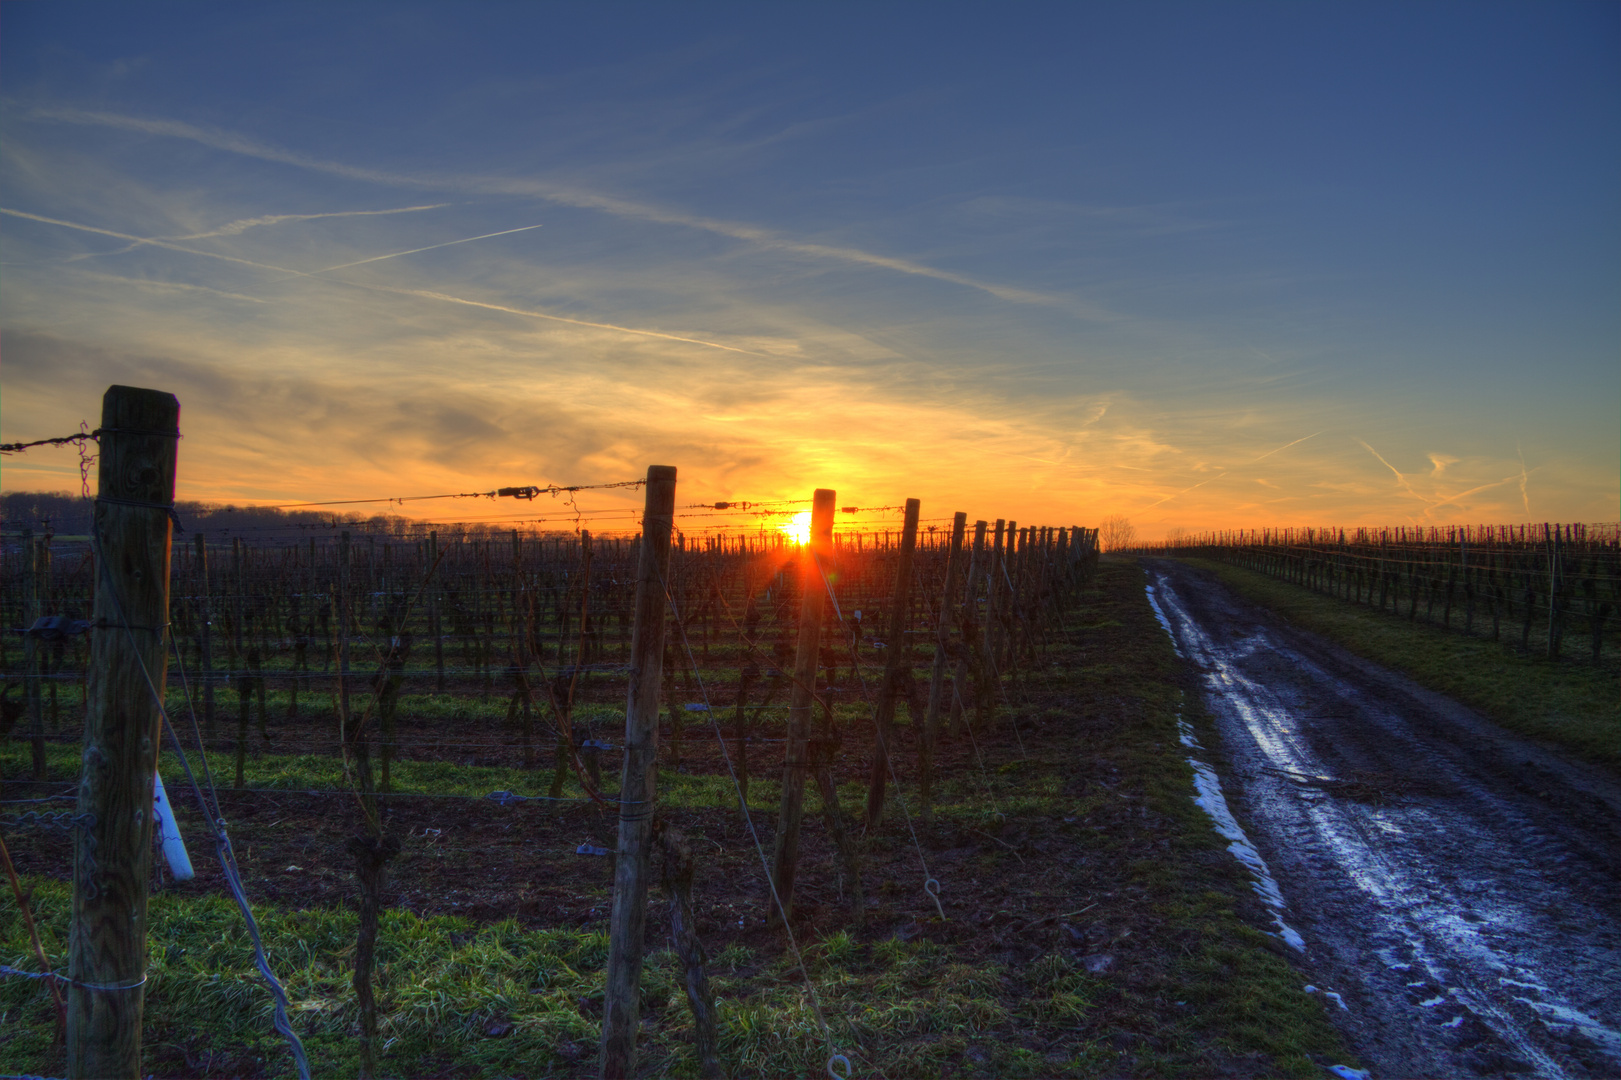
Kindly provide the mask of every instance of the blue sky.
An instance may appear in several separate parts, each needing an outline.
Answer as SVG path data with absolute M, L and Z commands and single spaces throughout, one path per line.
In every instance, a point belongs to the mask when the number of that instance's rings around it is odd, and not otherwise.
M 1621 8 L 1614 4 L 621 5 L 114 5 L 7 2 L 0 5 L 0 418 L 6 441 L 72 431 L 111 381 L 163 387 L 182 398 L 184 497 L 279 502 L 625 479 L 654 461 L 681 466 L 684 493 L 699 498 L 797 497 L 820 485 L 867 505 L 923 497 L 926 511 L 1080 524 L 1120 512 L 1150 536 L 1176 528 L 1616 519 L 1621 513 Z M 73 487 L 78 469 L 66 452 L 6 459 L 6 489 Z

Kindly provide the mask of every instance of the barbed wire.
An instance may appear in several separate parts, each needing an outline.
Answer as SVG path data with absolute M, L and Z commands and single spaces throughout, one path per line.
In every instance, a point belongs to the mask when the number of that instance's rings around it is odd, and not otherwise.
M 93 826 L 96 820 L 94 814 L 69 811 L 52 812 L 44 811 L 31 811 L 18 815 L 0 816 L 0 827 L 9 828 L 18 828 L 37 827 L 71 832 L 75 829 L 87 829 Z

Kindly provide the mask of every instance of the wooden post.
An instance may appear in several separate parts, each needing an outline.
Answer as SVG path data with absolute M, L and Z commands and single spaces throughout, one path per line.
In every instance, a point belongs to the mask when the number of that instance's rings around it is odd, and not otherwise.
M 197 590 L 195 618 L 196 622 L 201 666 L 200 679 L 202 690 L 205 725 L 210 735 L 216 734 L 212 645 L 212 611 L 206 542 L 202 532 L 194 537 Z
M 636 1075 L 636 1039 L 639 1029 L 639 993 L 648 884 L 648 865 L 656 794 L 657 726 L 665 631 L 666 600 L 677 469 L 669 466 L 650 466 L 647 475 L 637 587 L 624 757 L 620 790 L 619 836 L 610 927 L 610 950 L 605 983 L 601 1075 L 605 1080 L 626 1080 Z
M 429 534 L 428 557 L 428 564 L 430 568 L 431 584 L 428 591 L 429 603 L 428 621 L 434 638 L 434 651 L 436 676 L 435 693 L 442 694 L 446 693 L 441 616 L 439 577 L 437 568 L 439 559 L 437 532 L 432 530 Z
M 826 561 L 832 553 L 832 525 L 837 493 L 830 489 L 816 489 L 813 498 L 812 520 L 809 545 L 801 555 L 801 598 L 795 667 L 791 693 L 778 828 L 775 842 L 773 882 L 783 910 L 779 913 L 774 906 L 767 916 L 772 920 L 791 915 L 806 778 L 809 728 L 814 700 L 813 688 L 817 669 L 825 593 L 819 561 Z
M 75 832 L 73 916 L 70 935 L 67 1052 L 68 1076 L 76 1078 L 135 1078 L 140 1076 L 147 930 L 147 889 L 151 871 L 154 774 L 160 738 L 160 700 L 165 684 L 171 529 L 179 407 L 172 394 L 113 385 L 104 395 L 93 529 L 99 548 L 87 679 L 87 708 L 76 812 L 88 822 Z
M 938 737 L 947 663 L 949 659 L 957 574 L 961 558 L 966 525 L 966 512 L 957 512 L 954 516 L 942 595 L 942 604 L 937 624 L 936 647 L 932 665 L 927 710 L 920 733 L 919 794 L 922 815 L 927 819 L 932 814 L 932 766 L 934 745 Z
M 892 596 L 886 652 L 885 672 L 875 709 L 876 736 L 866 811 L 866 827 L 869 831 L 876 828 L 882 817 L 892 738 L 896 695 L 905 669 L 909 671 L 912 661 L 912 652 L 906 633 L 911 601 L 912 564 L 915 552 L 920 504 L 918 499 L 907 499 L 900 547 Z M 921 718 L 913 716 L 911 720 L 916 726 Z
M 32 743 L 32 775 L 35 780 L 44 780 L 46 775 L 46 761 L 41 683 L 42 679 L 39 652 L 39 636 L 29 631 L 23 640 L 24 694 L 28 717 L 28 728 Z M 31 529 L 24 528 L 22 535 L 23 577 L 23 627 L 26 632 L 43 614 L 43 597 L 40 589 L 37 563 L 38 545 Z
M 983 574 L 985 541 L 987 522 L 982 519 L 975 521 L 974 540 L 965 577 L 964 612 L 962 622 L 962 642 L 953 673 L 953 699 L 947 726 L 948 734 L 955 738 L 959 736 L 964 722 L 963 688 L 969 684 L 969 660 L 976 654 L 977 603 L 978 583 Z M 981 686 L 977 674 L 979 669 L 976 663 L 974 683 L 977 694 Z

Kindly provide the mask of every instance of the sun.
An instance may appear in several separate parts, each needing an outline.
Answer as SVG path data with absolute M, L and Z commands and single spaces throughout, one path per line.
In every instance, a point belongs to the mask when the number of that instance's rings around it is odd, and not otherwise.
M 778 526 L 791 543 L 799 545 L 809 543 L 812 517 L 812 512 L 807 510 L 796 513 L 790 520 Z

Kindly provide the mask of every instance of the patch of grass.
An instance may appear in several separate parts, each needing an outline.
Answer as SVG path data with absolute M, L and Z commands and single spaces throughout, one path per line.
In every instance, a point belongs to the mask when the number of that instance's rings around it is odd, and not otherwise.
M 1153 619 L 1135 563 L 1106 561 L 1052 636 L 1057 645 L 1013 679 L 992 728 L 943 745 L 933 818 L 918 813 L 910 737 L 897 738 L 895 801 L 906 800 L 948 919 L 921 890 L 922 866 L 898 805 L 864 841 L 866 920 L 857 924 L 844 899 L 814 795 L 808 800 L 798 898 L 799 938 L 832 1040 L 860 1075 L 993 1077 L 1230 1075 L 1319 1077 L 1322 1065 L 1351 1061 L 1322 1006 L 1276 949 L 1247 877 L 1196 805 L 1175 722 L 1184 715 L 1214 747 L 1188 672 Z M 495 893 L 482 921 L 447 914 L 449 899 L 418 890 L 411 906 L 387 910 L 380 929 L 377 982 L 387 1074 L 475 1076 L 594 1075 L 608 937 L 581 892 L 606 887 L 605 861 L 543 864 L 523 925 L 505 917 L 519 906 L 513 892 Z M 700 869 L 693 902 L 719 1004 L 721 1059 L 733 1077 L 822 1074 L 828 1051 L 815 1006 L 786 942 L 760 924 L 766 901 L 755 855 L 723 775 L 660 771 L 662 811 L 695 839 Z M 234 906 L 194 887 L 152 897 L 145 1069 L 166 1075 L 290 1076 L 290 1060 L 269 1026 L 270 1007 Z M 336 888 L 301 910 L 276 902 L 293 858 L 310 881 L 345 864 L 324 849 L 338 833 L 289 852 L 274 830 L 305 788 L 341 786 L 341 766 L 327 756 L 270 754 L 248 761 L 249 786 L 276 787 L 275 808 L 234 823 L 239 851 L 266 849 L 252 887 L 274 967 L 284 976 L 317 1073 L 349 1075 L 357 1071 L 352 965 L 356 918 Z M 552 819 L 495 817 L 465 805 L 435 811 L 446 835 L 401 856 L 438 890 L 491 874 L 500 852 L 534 847 L 542 827 L 584 838 L 592 812 L 568 807 Z M 642 1073 L 683 1078 L 698 1073 L 680 969 L 653 914 L 643 983 Z M 44 990 L 36 981 L 0 980 L 0 1072 L 60 1074 Z M 397 789 L 482 796 L 493 790 L 544 792 L 551 771 L 396 760 Z M 849 742 L 836 776 L 846 814 L 857 816 L 864 797 L 866 710 L 841 702 L 837 716 Z M 58 968 L 66 962 L 68 886 L 30 874 L 46 948 Z M 770 850 L 781 750 L 753 757 L 755 823 Z M 33 968 L 15 907 L 0 900 L 0 963 Z M 52 776 L 71 780 L 79 765 L 74 748 L 51 746 Z M 26 774 L 27 744 L 0 744 L 6 776 Z
M 1424 686 L 1463 702 L 1508 729 L 1559 745 L 1590 761 L 1621 769 L 1621 669 L 1613 659 L 1597 667 L 1585 659 L 1569 657 L 1555 661 L 1518 652 L 1517 641 L 1492 641 L 1338 600 L 1249 569 L 1189 558 L 1188 564 L 1211 572 L 1239 594 L 1365 658 L 1402 672 Z

